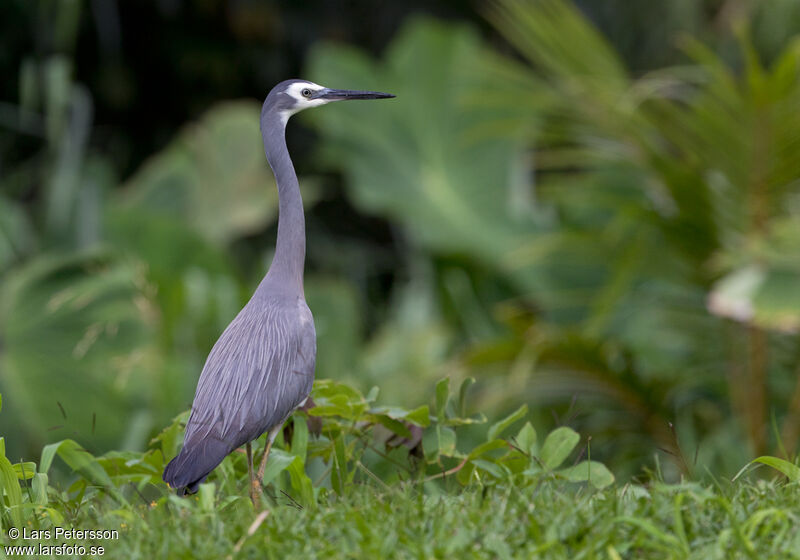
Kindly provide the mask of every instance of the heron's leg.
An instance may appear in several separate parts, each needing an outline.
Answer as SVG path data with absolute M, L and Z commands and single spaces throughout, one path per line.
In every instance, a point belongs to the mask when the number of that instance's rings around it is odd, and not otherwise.
M 270 430 L 261 462 L 256 479 L 256 480 L 260 488 L 269 454 L 274 441 L 277 435 L 282 428 L 282 423 Z
M 254 471 L 253 458 L 251 442 L 246 443 L 246 451 L 248 463 L 248 472 L 250 480 L 254 479 L 253 478 Z
M 254 473 L 253 456 L 251 444 L 249 441 L 246 445 L 247 458 L 248 464 L 248 470 L 250 485 L 250 496 L 253 503 L 254 507 L 257 507 L 257 501 L 258 495 L 254 492 L 255 486 Z

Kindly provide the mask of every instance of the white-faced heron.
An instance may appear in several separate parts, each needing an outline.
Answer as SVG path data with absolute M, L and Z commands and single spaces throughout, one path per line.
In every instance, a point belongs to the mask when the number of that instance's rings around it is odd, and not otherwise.
M 290 116 L 301 110 L 339 100 L 389 98 L 394 95 L 379 92 L 330 89 L 305 80 L 286 80 L 271 89 L 263 105 L 260 124 L 266 156 L 275 176 L 279 195 L 279 214 L 276 250 L 269 270 L 249 301 L 224 331 L 210 352 L 200 376 L 187 426 L 182 450 L 165 468 L 163 478 L 171 487 L 191 493 L 229 453 L 243 445 L 247 450 L 251 498 L 256 505 L 261 494 L 261 482 L 271 446 L 282 425 L 293 411 L 304 404 L 312 388 L 316 353 L 316 337 L 312 315 L 304 299 L 303 272 L 305 253 L 305 224 L 301 195 L 296 174 L 285 143 L 285 127 Z M 251 442 L 267 431 L 268 436 L 258 473 L 254 473 Z

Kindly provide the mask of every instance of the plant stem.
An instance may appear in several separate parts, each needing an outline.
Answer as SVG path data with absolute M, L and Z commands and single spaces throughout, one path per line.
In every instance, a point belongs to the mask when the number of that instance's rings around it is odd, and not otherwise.
M 782 441 L 787 455 L 786 459 L 791 461 L 797 449 L 797 442 L 800 437 L 800 365 L 798 365 L 795 386 L 783 424 L 781 432 Z
M 747 377 L 747 386 L 744 387 L 746 396 L 745 400 L 747 429 L 750 442 L 754 453 L 758 456 L 766 454 L 766 431 L 765 427 L 766 407 L 766 383 L 768 359 L 766 334 L 762 329 L 751 325 L 748 329 L 749 355 Z

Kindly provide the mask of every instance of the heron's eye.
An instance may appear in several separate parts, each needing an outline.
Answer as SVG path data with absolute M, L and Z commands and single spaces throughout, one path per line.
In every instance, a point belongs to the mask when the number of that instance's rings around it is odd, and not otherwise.
M 301 91 L 301 93 L 302 95 L 307 98 L 310 98 L 312 94 L 312 92 L 310 89 L 306 88 Z

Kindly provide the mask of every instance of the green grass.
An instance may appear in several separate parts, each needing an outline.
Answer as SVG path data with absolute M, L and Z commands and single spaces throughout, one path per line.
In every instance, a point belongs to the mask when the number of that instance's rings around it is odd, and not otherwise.
M 160 480 L 167 459 L 174 456 L 182 438 L 186 414 L 180 415 L 141 452 L 110 452 L 95 458 L 76 441 L 66 440 L 45 446 L 38 461 L 12 464 L 4 454 L 4 438 L 0 437 L 0 534 L 8 545 L 10 529 L 51 530 L 42 542 L 51 545 L 105 546 L 105 558 L 501 558 L 701 558 L 800 558 L 800 471 L 795 464 L 772 457 L 760 457 L 741 471 L 732 482 L 666 484 L 657 473 L 645 484 L 621 484 L 601 463 L 585 460 L 590 450 L 580 445 L 580 435 L 563 425 L 539 440 L 523 406 L 487 428 L 483 443 L 461 437 L 486 421 L 483 417 L 461 415 L 470 381 L 451 393 L 448 380 L 438 383 L 433 411 L 426 406 L 411 410 L 374 405 L 375 391 L 366 396 L 348 385 L 321 381 L 314 386 L 314 409 L 294 415 L 289 429 L 277 439 L 265 475 L 266 490 L 261 508 L 255 509 L 249 499 L 245 453 L 231 453 L 192 497 L 179 497 Z M 118 540 L 75 541 L 54 537 L 55 527 L 120 531 Z M 752 478 L 754 464 L 764 473 L 790 482 Z M 52 468 L 56 459 L 74 472 L 68 479 Z M 37 545 L 38 539 L 15 539 L 13 545 Z M 308 426 L 317 423 L 318 435 L 313 436 Z M 401 436 L 408 445 L 394 443 Z
M 695 484 L 638 486 L 630 485 L 597 491 L 550 478 L 535 486 L 520 488 L 511 486 L 477 487 L 455 492 L 444 489 L 404 485 L 387 492 L 370 485 L 353 485 L 343 498 L 330 494 L 320 499 L 317 506 L 300 508 L 283 494 L 269 505 L 266 516 L 260 519 L 242 490 L 242 496 L 222 495 L 209 484 L 199 495 L 185 498 L 165 494 L 161 499 L 120 510 L 111 499 L 97 494 L 69 516 L 69 525 L 80 528 L 120 529 L 119 540 L 89 543 L 106 545 L 106 557 L 117 558 L 407 558 L 725 558 L 800 558 L 800 528 L 797 505 L 800 495 L 798 484 L 780 484 L 767 481 L 727 483 L 714 487 Z

